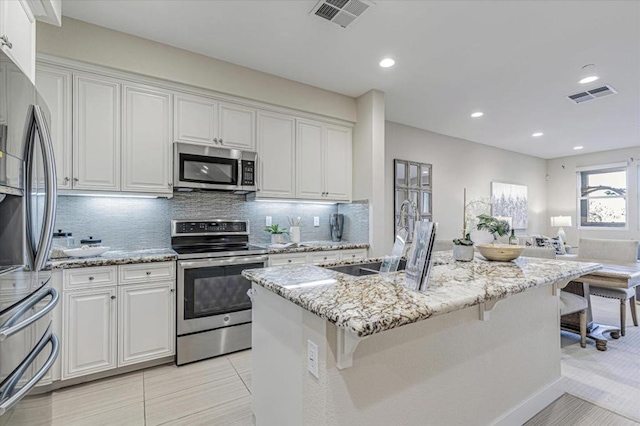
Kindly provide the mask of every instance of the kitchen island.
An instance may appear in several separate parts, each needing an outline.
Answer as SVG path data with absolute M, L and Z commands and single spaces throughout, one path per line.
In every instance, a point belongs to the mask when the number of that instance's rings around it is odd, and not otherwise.
M 287 266 L 243 271 L 243 275 L 253 282 L 253 410 L 258 426 L 287 425 L 453 425 L 521 424 L 560 395 L 560 343 L 558 289 L 571 280 L 599 268 L 598 264 L 524 258 L 511 262 L 489 262 L 479 258 L 469 263 L 453 261 L 450 253 L 436 253 L 428 290 L 422 294 L 402 287 L 404 273 L 356 277 L 314 266 Z

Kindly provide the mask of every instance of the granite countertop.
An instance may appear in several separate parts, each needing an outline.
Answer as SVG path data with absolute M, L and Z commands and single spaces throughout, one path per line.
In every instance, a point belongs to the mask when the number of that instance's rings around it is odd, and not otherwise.
M 507 297 L 524 291 L 529 288 L 551 284 L 558 281 L 573 279 L 601 268 L 601 264 L 521 257 L 511 262 L 489 262 L 478 256 L 471 262 L 455 262 L 450 252 L 434 253 L 434 266 L 431 271 L 428 289 L 424 292 L 410 291 L 403 286 L 404 272 L 389 273 L 387 282 L 380 274 L 356 277 L 312 265 L 297 265 L 245 270 L 242 274 L 252 281 L 319 316 L 362 337 L 490 301 Z
M 173 261 L 177 259 L 177 253 L 171 249 L 148 249 L 146 250 L 124 251 L 109 251 L 100 256 L 81 258 L 63 258 L 50 260 L 47 265 L 51 269 L 64 269 L 101 266 L 119 265 L 128 264 Z
M 279 254 L 296 253 L 322 251 L 338 250 L 355 249 L 367 249 L 371 246 L 367 243 L 356 243 L 343 241 L 339 242 L 327 241 L 309 241 L 307 242 L 302 242 L 287 248 L 277 249 L 279 248 L 270 248 L 268 244 L 254 244 L 254 245 L 268 249 L 268 254 Z

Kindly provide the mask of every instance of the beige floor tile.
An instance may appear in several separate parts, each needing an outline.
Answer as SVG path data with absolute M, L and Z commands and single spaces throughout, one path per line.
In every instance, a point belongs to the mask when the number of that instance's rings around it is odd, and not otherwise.
M 251 350 L 247 350 L 245 351 L 239 352 L 229 355 L 228 357 L 231 362 L 236 370 L 241 374 L 246 372 L 251 371 L 252 365 L 252 359 Z
M 56 421 L 62 426 L 145 426 L 144 411 L 144 402 L 140 402 L 134 404 L 125 406 L 121 408 L 109 411 L 74 421 L 68 422 L 64 418 Z
M 180 367 L 175 367 L 171 369 L 166 368 L 164 373 L 160 374 L 155 374 L 148 377 L 145 373 L 144 384 L 144 399 L 148 400 L 194 387 L 199 385 L 229 377 L 235 377 L 236 373 L 229 360 L 225 357 L 221 357 Z
M 252 382 L 252 375 L 251 371 L 246 372 L 242 373 L 241 372 L 240 376 L 246 387 L 248 388 L 249 392 L 252 392 L 252 386 L 251 388 Z
M 240 398 L 250 395 L 241 379 L 237 376 L 224 378 L 216 381 L 207 383 L 177 392 L 168 394 L 145 401 L 146 422 L 147 426 L 157 425 L 181 418 L 234 400 Z
M 116 410 L 125 406 L 143 402 L 143 374 L 139 372 L 126 375 L 105 379 L 60 390 L 53 393 L 53 419 L 64 419 L 68 423 L 106 412 Z
M 251 396 L 247 396 L 226 403 L 218 406 L 195 413 L 164 424 L 162 426 L 213 426 L 217 425 L 232 426 L 252 426 Z

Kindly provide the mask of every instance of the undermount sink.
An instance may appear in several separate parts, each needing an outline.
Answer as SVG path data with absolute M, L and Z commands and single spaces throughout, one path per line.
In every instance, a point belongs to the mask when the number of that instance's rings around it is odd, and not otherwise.
M 369 262 L 371 263 L 366 263 L 345 265 L 325 268 L 328 269 L 339 272 L 354 276 L 364 276 L 369 275 L 378 274 L 381 266 L 383 262 Z M 406 265 L 406 260 L 401 260 L 398 267 L 398 271 L 404 270 Z

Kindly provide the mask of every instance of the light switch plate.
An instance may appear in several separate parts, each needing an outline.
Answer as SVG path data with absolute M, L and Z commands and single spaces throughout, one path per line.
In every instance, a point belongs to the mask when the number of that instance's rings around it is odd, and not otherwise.
M 307 344 L 307 358 L 308 370 L 311 374 L 317 378 L 319 378 L 318 365 L 318 347 L 315 343 L 308 339 Z
M 319 217 L 314 217 L 314 227 L 319 227 L 320 225 Z
M 266 216 L 265 225 L 266 226 L 272 226 L 272 217 L 270 216 Z

